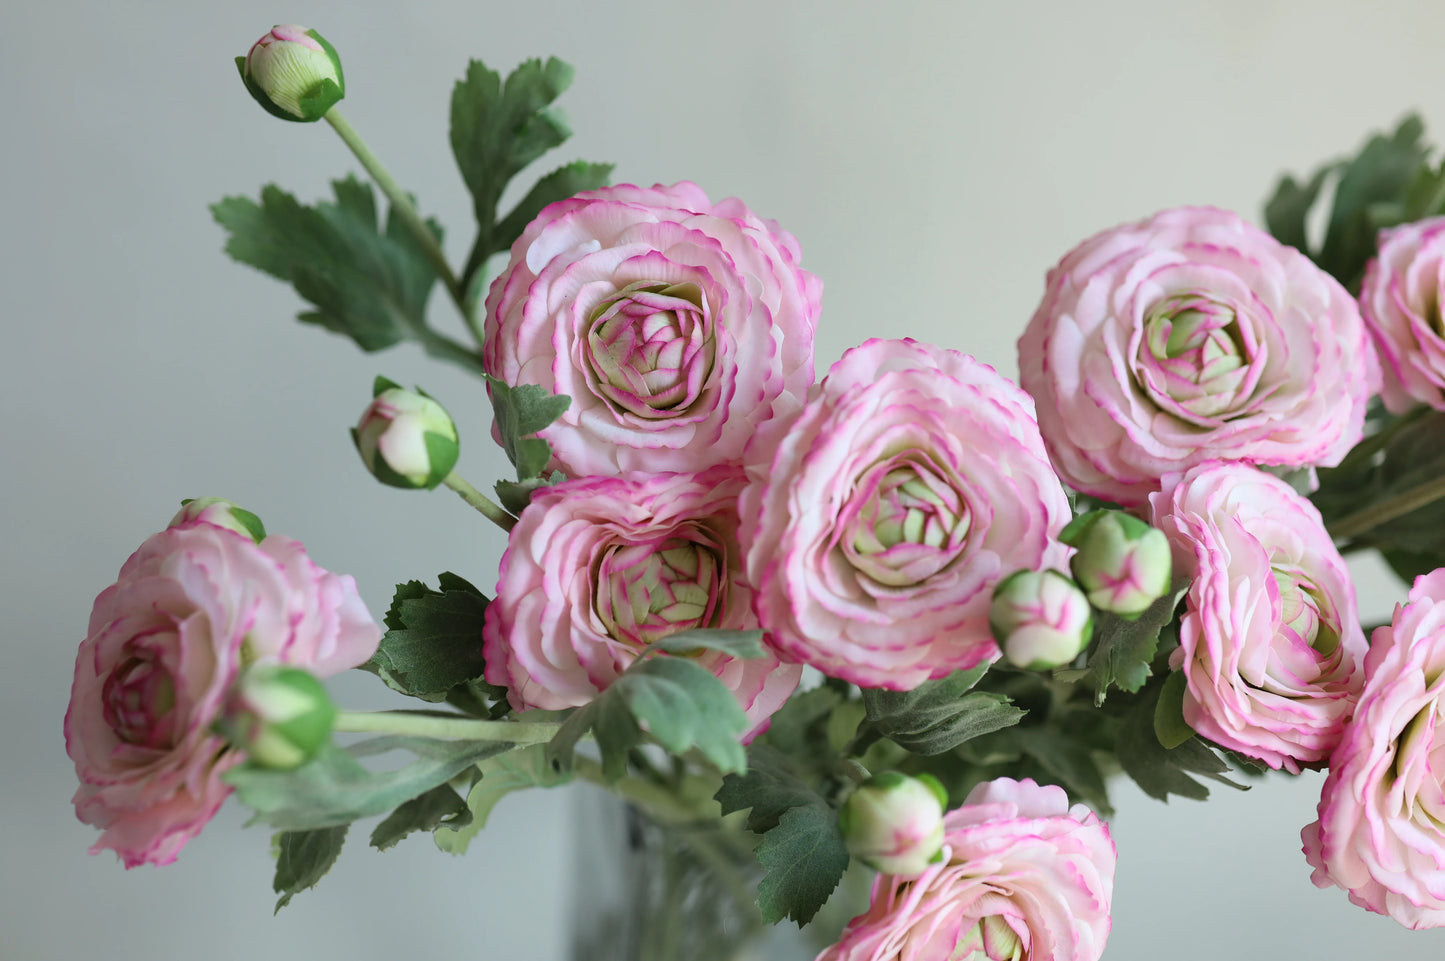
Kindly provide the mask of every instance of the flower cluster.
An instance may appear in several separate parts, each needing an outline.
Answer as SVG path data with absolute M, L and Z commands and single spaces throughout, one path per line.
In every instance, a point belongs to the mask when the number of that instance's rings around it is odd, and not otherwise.
M 1419 405 L 1445 411 L 1445 216 L 1392 226 L 1372 262 L 1331 266 L 1220 209 L 1184 206 L 1098 233 L 1062 257 L 1018 343 L 1019 383 L 959 350 L 903 339 L 866 339 L 814 378 L 822 289 L 791 234 L 733 197 L 716 203 L 693 183 L 606 186 L 602 165 L 573 164 L 545 178 L 503 217 L 495 158 L 532 158 L 565 134 L 548 105 L 571 75 L 559 61 L 530 62 L 505 82 L 476 63 L 454 93 L 452 141 L 480 222 L 468 267 L 454 275 L 429 224 L 334 109 L 345 91 L 338 55 L 316 32 L 283 25 L 237 60 L 248 91 L 286 120 L 329 119 L 387 194 L 393 219 L 378 229 L 372 197 L 353 181 L 338 183 L 336 205 L 218 205 L 238 257 L 294 281 L 324 324 L 373 350 L 408 335 L 484 379 L 496 438 L 517 470 L 492 499 L 459 477 L 459 430 L 437 400 L 380 378 L 351 437 L 368 471 L 393 488 L 453 490 L 508 534 L 491 597 L 455 574 L 400 584 L 380 629 L 349 579 L 317 568 L 297 542 L 265 533 L 258 517 L 216 497 L 185 502 L 169 528 L 147 539 L 97 599 L 78 657 L 64 736 L 81 783 L 75 810 L 128 865 L 171 862 L 233 790 L 283 831 L 334 828 L 354 816 L 392 812 L 372 839 L 429 828 L 456 838 L 508 790 L 585 777 L 676 823 L 752 831 L 769 915 L 811 919 L 852 858 L 879 872 L 869 903 L 818 961 L 1097 961 L 1108 937 L 1116 855 L 1106 814 L 1105 774 L 1122 769 L 1155 795 L 1204 793 L 1190 773 L 1224 771 L 1227 758 L 1290 772 L 1328 767 L 1318 820 L 1302 832 L 1315 881 L 1412 928 L 1445 926 L 1445 543 L 1431 523 L 1392 541 L 1389 523 L 1441 495 L 1440 462 L 1409 463 L 1445 436 Z M 1419 573 L 1406 603 L 1367 640 L 1341 549 L 1379 548 L 1397 571 Z M 427 710 L 368 715 L 336 711 L 319 679 L 362 665 Z M 470 348 L 427 326 L 427 288 L 439 278 L 479 342 Z M 356 759 L 400 748 L 421 760 L 383 778 Z M 1445 173 L 1439 189 L 1359 210 L 1355 223 L 1445 192 Z M 803 847 L 820 877 L 800 881 L 777 863 Z M 355 290 L 318 292 L 347 250 Z M 321 830 L 307 838 L 316 873 L 336 859 Z M 332 730 L 405 735 L 335 747 Z M 303 869 L 277 879 L 284 902 L 295 890 Z M 490 255 L 507 260 L 482 297 Z

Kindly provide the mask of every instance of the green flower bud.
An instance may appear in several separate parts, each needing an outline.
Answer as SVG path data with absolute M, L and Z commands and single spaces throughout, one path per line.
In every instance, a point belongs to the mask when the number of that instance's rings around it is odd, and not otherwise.
M 849 853 L 880 872 L 906 878 L 919 876 L 928 866 L 941 858 L 944 830 L 943 817 L 947 796 L 940 783 L 927 773 L 913 778 L 897 772 L 884 772 L 865 781 L 850 794 L 839 813 L 839 824 Z
M 383 483 L 400 488 L 436 488 L 453 469 L 459 456 L 458 434 L 451 417 L 442 406 L 423 392 L 407 390 L 382 377 L 377 377 L 374 387 L 374 399 L 364 412 L 352 436 L 361 457 L 370 472 Z
M 322 117 L 344 97 L 345 83 L 339 56 L 335 50 L 318 32 L 296 25 L 277 25 L 253 45 L 246 57 L 236 57 L 237 66 L 247 90 L 268 112 L 282 119 L 300 122 L 314 122 Z
M 1063 573 L 1050 569 L 1039 572 L 1024 570 L 1015 572 L 996 586 L 990 611 L 990 627 L 1006 658 L 1014 666 L 1034 670 L 1047 670 L 1070 663 L 1088 644 L 1092 634 L 1092 610 L 1088 600 L 1078 586 Z
M 186 526 L 195 523 L 205 523 L 235 531 L 246 536 L 259 544 L 266 536 L 265 527 L 257 515 L 245 510 L 228 500 L 216 496 L 183 500 L 181 509 L 169 522 L 168 527 Z
M 298 767 L 316 755 L 329 740 L 336 710 L 320 680 L 304 669 L 274 664 L 259 664 L 245 671 L 232 689 L 221 725 L 222 734 L 257 764 L 269 768 L 287 770 Z
M 1099 510 L 1078 517 L 1061 532 L 1060 539 L 1078 550 L 1069 563 L 1075 578 L 1085 591 L 1094 607 L 1128 618 L 1140 616 L 1155 600 L 1169 592 L 1172 573 L 1170 544 L 1163 532 L 1128 514 L 1112 510 Z

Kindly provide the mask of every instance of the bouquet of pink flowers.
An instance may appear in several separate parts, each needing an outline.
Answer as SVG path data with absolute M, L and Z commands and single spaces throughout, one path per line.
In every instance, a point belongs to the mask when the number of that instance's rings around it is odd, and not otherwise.
M 460 853 L 505 794 L 583 779 L 613 791 L 667 834 L 670 851 L 736 900 L 741 924 L 693 927 L 635 957 L 721 958 L 767 923 L 820 921 L 824 959 L 1098 959 L 1109 934 L 1115 860 L 1107 780 L 1122 773 L 1155 798 L 1208 796 L 1203 782 L 1327 768 L 1317 820 L 1301 832 L 1314 883 L 1413 929 L 1445 926 L 1445 371 L 1445 165 L 1432 165 L 1416 119 L 1301 181 L 1285 176 L 1265 208 L 1266 231 L 1223 209 L 1182 207 L 1096 233 L 1049 270 L 1042 301 L 1019 338 L 1019 384 L 954 348 L 876 338 L 850 349 L 815 383 L 813 337 L 822 317 L 822 282 L 802 266 L 798 240 L 733 197 L 716 203 L 695 183 L 608 186 L 610 166 L 576 161 L 551 171 L 502 212 L 503 191 L 569 131 L 552 105 L 572 78 L 561 61 L 527 61 L 505 78 L 474 61 L 452 94 L 451 144 L 474 205 L 476 238 L 459 272 L 441 252 L 440 234 L 339 113 L 346 85 L 338 53 L 314 30 L 278 25 L 237 62 L 244 85 L 267 111 L 291 122 L 328 121 L 385 196 L 353 177 L 334 182 L 335 198 L 307 206 L 276 186 L 214 205 L 231 256 L 289 283 L 310 306 L 301 316 L 374 352 L 408 340 L 478 376 L 492 403 L 491 433 L 517 470 L 484 493 L 458 475 L 459 429 L 438 400 L 380 377 L 352 437 L 375 479 L 402 489 L 451 488 L 507 536 L 492 592 L 452 573 L 402 584 L 378 625 L 349 578 L 317 568 L 301 546 L 229 500 L 196 498 L 140 547 L 96 600 L 77 662 L 64 736 L 79 778 L 75 811 L 128 866 L 170 863 L 232 795 L 278 832 L 275 888 L 283 905 L 332 867 L 353 821 L 380 817 L 370 842 L 382 851 L 417 831 Z M 1362 627 L 1344 554 L 1375 549 L 1411 589 L 1389 624 Z M 358 667 L 424 707 L 376 713 L 338 710 L 319 680 Z M 824 909 L 852 864 L 877 874 L 861 914 L 827 929 Z M 439 282 L 476 342 L 466 344 L 428 325 L 425 305 Z M 1306 228 L 1326 192 L 1334 195 L 1321 238 Z

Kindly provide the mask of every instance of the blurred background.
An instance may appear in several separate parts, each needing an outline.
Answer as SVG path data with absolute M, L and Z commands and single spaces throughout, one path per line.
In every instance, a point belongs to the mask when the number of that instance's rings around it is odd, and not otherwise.
M 0 37 L 0 291 L 5 307 L 0 444 L 5 456 L 0 705 L 0 961 L 67 959 L 391 959 L 458 952 L 543 961 L 565 958 L 570 913 L 588 885 L 572 871 L 586 788 L 508 797 L 464 859 L 438 853 L 425 836 L 380 855 L 357 830 L 336 872 L 273 919 L 268 835 L 231 806 L 168 868 L 124 871 L 110 854 L 87 856 L 95 831 L 75 821 L 60 722 L 91 601 L 145 537 L 166 523 L 183 497 L 222 494 L 261 514 L 270 530 L 302 539 L 321 566 L 354 574 L 373 612 L 384 611 L 394 583 L 453 569 L 490 592 L 503 538 L 446 490 L 427 495 L 382 488 L 364 473 L 347 437 L 377 373 L 426 388 L 450 407 L 464 435 L 461 471 L 483 487 L 506 473 L 480 385 L 405 346 L 378 357 L 291 319 L 301 305 L 288 287 L 226 259 L 208 204 L 274 180 L 309 202 L 356 164 L 327 127 L 276 122 L 245 95 L 231 61 L 276 21 L 314 25 L 342 52 L 349 84 L 344 112 L 426 211 L 449 226 L 448 252 L 459 263 L 470 241 L 469 206 L 445 138 L 450 87 L 473 55 L 505 73 L 524 57 L 558 55 L 576 66 L 576 86 L 561 99 L 576 133 L 537 173 L 572 159 L 616 161 L 619 182 L 697 181 L 715 198 L 736 195 L 795 234 L 826 291 L 816 354 L 820 371 L 868 335 L 908 336 L 971 352 L 1013 376 L 1015 340 L 1040 297 L 1045 269 L 1089 233 L 1175 204 L 1216 204 L 1255 217 L 1280 171 L 1304 172 L 1417 109 L 1437 136 L 1445 131 L 1445 6 L 1431 0 L 1220 0 L 1200 5 L 1142 0 L 992 4 L 945 0 L 696 3 L 295 0 L 278 5 L 141 0 L 120 4 L 55 0 L 10 5 Z M 1262 957 L 1439 959 L 1445 932 L 1410 933 L 1310 884 L 1297 832 L 1313 818 L 1321 777 L 1308 775 L 1167 806 L 1117 786 L 1119 869 L 1109 961 Z M 1366 563 L 1359 580 L 1365 621 L 1384 619 L 1403 591 Z M 350 707 L 395 705 L 373 677 L 358 674 L 335 685 Z M 446 298 L 431 301 L 438 324 L 451 325 Z

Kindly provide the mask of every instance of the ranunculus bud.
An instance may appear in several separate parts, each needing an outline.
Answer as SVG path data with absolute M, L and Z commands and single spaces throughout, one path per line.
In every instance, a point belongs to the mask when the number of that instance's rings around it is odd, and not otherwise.
M 941 784 L 929 774 L 913 777 L 890 771 L 873 776 L 859 786 L 847 799 L 839 813 L 839 824 L 849 853 L 882 873 L 903 877 L 915 877 L 940 859 L 944 833 L 943 817 L 947 796 Z
M 336 710 L 323 685 L 313 674 L 300 668 L 273 664 L 260 664 L 246 671 L 232 689 L 220 728 L 229 741 L 247 754 L 250 760 L 264 767 L 283 770 L 295 769 L 312 758 L 329 740 Z
M 1092 633 L 1092 612 L 1088 599 L 1073 580 L 1057 570 L 1048 569 L 1043 571 L 1020 570 L 1001 581 L 995 590 L 989 618 L 990 627 L 1006 658 L 1014 666 L 1034 670 L 1052 669 L 1071 662 L 1088 644 Z
M 351 435 L 369 471 L 382 483 L 401 488 L 435 488 L 453 470 L 459 455 L 458 434 L 451 417 L 441 405 L 423 392 L 407 390 L 380 376 L 374 383 L 374 398 Z
M 345 84 L 339 54 L 318 32 L 296 25 L 277 25 L 253 45 L 246 57 L 236 57 L 236 63 L 246 88 L 262 107 L 275 116 L 289 121 L 310 122 L 318 120 L 344 97 Z
M 250 538 L 258 544 L 266 537 L 264 525 L 258 516 L 241 508 L 231 501 L 216 496 L 183 500 L 181 509 L 169 522 L 168 527 L 177 527 L 202 522 L 234 531 Z
M 1171 548 L 1164 533 L 1132 515 L 1113 510 L 1098 510 L 1082 515 L 1070 523 L 1060 535 L 1062 541 L 1078 549 L 1070 563 L 1074 576 L 1096 608 L 1130 618 L 1139 616 L 1156 600 L 1168 592 L 1171 580 Z

